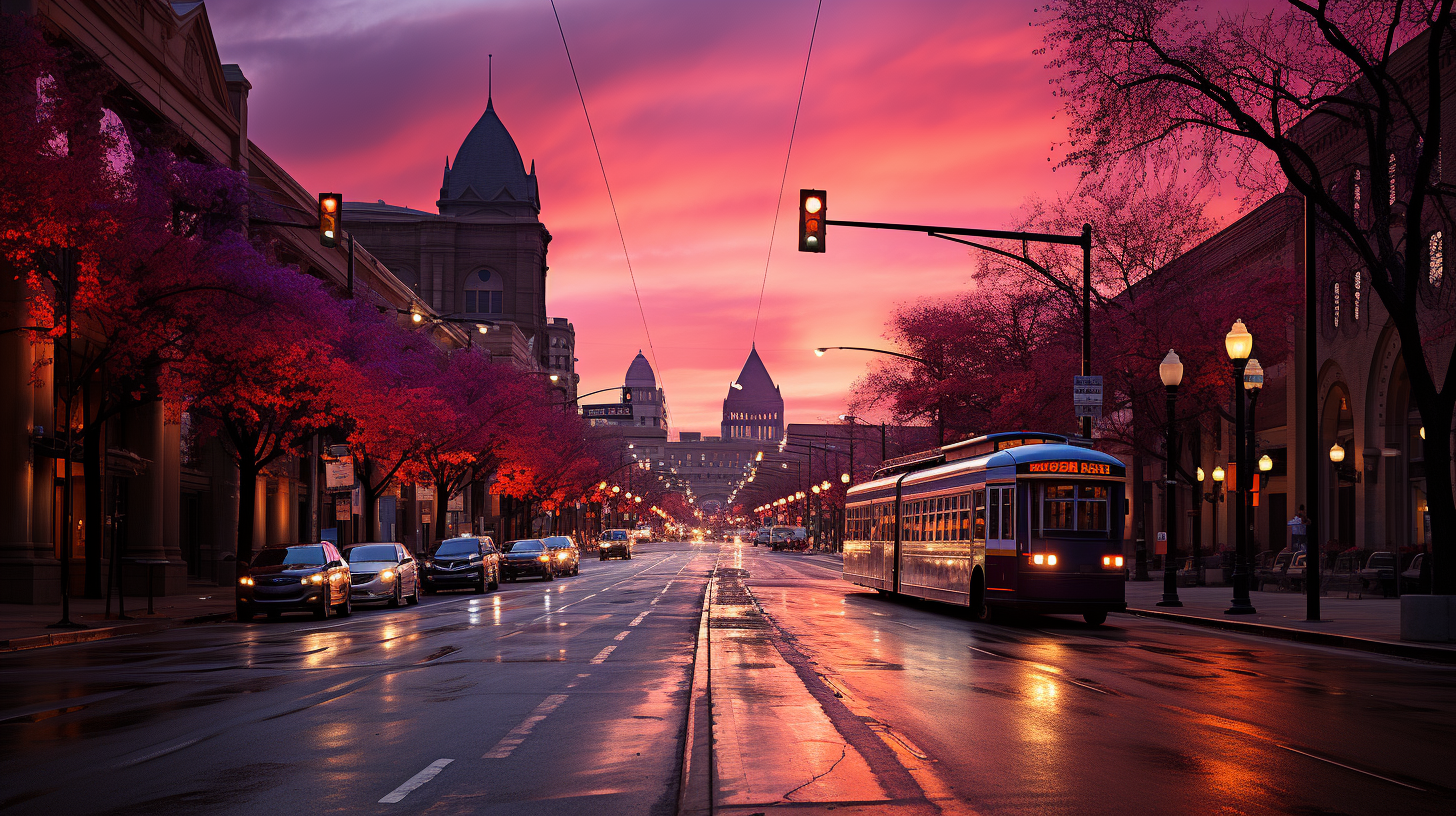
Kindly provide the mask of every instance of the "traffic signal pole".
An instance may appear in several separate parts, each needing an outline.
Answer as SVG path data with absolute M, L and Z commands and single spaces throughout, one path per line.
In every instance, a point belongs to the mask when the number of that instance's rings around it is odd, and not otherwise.
M 1005 230 L 997 230 L 876 222 L 824 219 L 815 225 L 810 214 L 804 211 L 802 201 L 815 201 L 820 208 L 813 215 L 827 215 L 827 198 L 824 191 L 801 191 L 800 251 L 825 252 L 824 228 L 832 226 L 917 232 L 967 245 L 1025 263 L 1026 259 L 1008 252 L 951 236 L 1077 246 L 1083 249 L 1082 287 L 1080 307 L 1082 323 L 1081 352 L 1081 372 L 1083 376 L 1091 376 L 1091 336 L 1090 313 L 1092 233 L 1090 224 L 1084 224 L 1080 234 L 1072 235 Z M 1092 417 L 1082 417 L 1081 432 L 1083 437 L 1090 440 L 1092 435 Z M 807 236 L 815 236 L 811 249 L 806 247 Z

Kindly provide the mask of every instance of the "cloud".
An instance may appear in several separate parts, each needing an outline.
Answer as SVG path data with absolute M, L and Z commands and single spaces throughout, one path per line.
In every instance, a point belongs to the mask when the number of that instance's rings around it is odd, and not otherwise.
M 831 228 L 825 255 L 796 253 L 794 211 L 799 186 L 828 189 L 831 217 L 1004 228 L 1028 195 L 1054 196 L 1075 180 L 1050 171 L 1049 147 L 1061 134 L 1029 8 L 947 1 L 890 4 L 861 0 L 825 4 L 818 30 L 755 338 L 754 322 L 815 3 L 761 0 L 726 4 L 557 0 L 615 196 L 676 429 L 717 432 L 722 399 L 754 340 L 784 394 L 791 422 L 835 416 L 871 358 L 847 353 L 816 358 L 808 350 L 817 345 L 880 345 L 886 320 L 896 304 L 967 290 L 973 262 L 963 248 L 917 235 Z M 613 385 L 647 341 L 597 161 L 550 6 L 539 2 L 261 1 L 208 7 L 221 54 L 251 79 L 250 124 L 252 140 L 310 189 L 340 189 L 349 197 L 433 209 L 445 156 L 452 156 L 485 105 L 487 54 L 494 54 L 494 104 L 527 161 L 537 161 L 545 222 L 552 233 L 547 311 L 575 323 L 583 391 Z

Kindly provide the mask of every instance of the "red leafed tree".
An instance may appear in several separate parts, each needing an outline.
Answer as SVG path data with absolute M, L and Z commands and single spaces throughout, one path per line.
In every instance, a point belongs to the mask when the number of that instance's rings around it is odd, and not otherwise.
M 578 415 L 563 412 L 559 407 L 548 407 L 544 399 L 531 414 L 531 422 L 511 437 L 503 448 L 497 474 L 496 489 L 517 501 L 518 521 L 527 530 L 532 529 L 534 518 L 541 509 L 556 512 L 588 496 L 615 454 L 608 438 L 589 427 Z
M 293 269 L 271 265 L 256 253 L 239 259 L 234 286 L 214 299 L 211 319 L 202 324 L 192 351 L 177 368 L 191 413 L 217 432 L 240 472 L 236 550 L 240 567 L 252 558 L 258 477 L 269 464 L 288 454 L 300 453 L 300 443 L 309 435 L 332 424 L 336 383 L 349 377 L 349 369 L 333 354 L 346 323 L 344 306 L 324 291 L 318 281 Z
M 437 400 L 438 411 L 417 417 L 416 426 L 420 442 L 413 459 L 405 466 L 404 478 L 433 485 L 437 511 L 452 497 L 472 481 L 497 471 L 505 448 L 513 437 L 532 427 L 531 414 L 547 396 L 532 378 L 509 365 L 491 362 L 488 357 L 468 351 L 456 351 L 438 358 L 440 369 L 430 381 L 443 399 Z M 436 523 L 427 549 L 443 538 L 443 523 Z M 443 514 L 435 511 L 434 518 L 443 519 Z
M 1324 3 L 1290 0 L 1262 13 L 1251 10 L 1212 14 L 1194 2 L 1174 0 L 1055 0 L 1046 6 L 1046 49 L 1070 118 L 1067 162 L 1094 174 L 1115 163 L 1147 167 L 1192 166 L 1209 186 L 1232 180 L 1252 201 L 1290 188 L 1313 207 L 1332 271 L 1372 289 L 1397 332 L 1414 402 L 1425 430 L 1423 452 L 1431 528 L 1434 593 L 1456 595 L 1456 504 L 1451 475 L 1453 414 L 1456 410 L 1456 344 L 1450 343 L 1456 299 L 1443 273 L 1439 232 L 1450 233 L 1456 189 L 1442 177 L 1441 164 L 1445 88 L 1453 46 L 1453 0 Z
M 336 395 L 363 498 L 364 526 L 360 540 L 376 540 L 378 532 L 378 499 L 389 490 L 426 443 L 423 422 L 450 412 L 450 397 L 434 386 L 434 378 L 442 368 L 439 359 L 443 352 L 431 344 L 427 335 L 403 327 L 391 309 L 385 314 L 372 305 L 356 300 L 349 305 L 349 319 L 337 353 L 347 365 L 339 381 Z

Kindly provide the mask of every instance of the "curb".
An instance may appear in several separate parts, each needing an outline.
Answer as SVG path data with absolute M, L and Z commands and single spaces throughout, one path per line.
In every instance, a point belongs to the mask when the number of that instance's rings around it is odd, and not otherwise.
M 1456 665 L 1456 649 L 1422 646 L 1284 627 L 1142 609 L 1128 608 L 1122 612 L 1130 615 L 1163 620 L 1311 644 L 1351 649 L 1404 658 Z
M 229 621 L 236 617 L 233 612 L 207 614 L 178 619 L 171 618 L 147 620 L 134 623 L 9 639 L 0 642 L 0 652 L 10 652 L 90 642 L 130 635 L 154 633 L 175 627 Z
M 716 581 L 716 567 L 704 589 L 699 625 L 695 639 L 694 658 L 685 729 L 676 814 L 711 814 L 713 810 L 712 733 L 710 687 L 709 619 L 711 602 Z

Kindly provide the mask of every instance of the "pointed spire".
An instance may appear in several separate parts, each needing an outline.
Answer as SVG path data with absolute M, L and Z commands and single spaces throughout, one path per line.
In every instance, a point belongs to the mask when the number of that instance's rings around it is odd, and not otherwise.
M 487 110 L 493 109 L 493 54 L 488 54 L 488 99 Z

